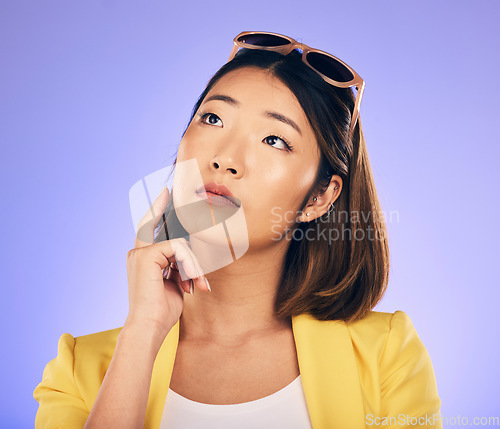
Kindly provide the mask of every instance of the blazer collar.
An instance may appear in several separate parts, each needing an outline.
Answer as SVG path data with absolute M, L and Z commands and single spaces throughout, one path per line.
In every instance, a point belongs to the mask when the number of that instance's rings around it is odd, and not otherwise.
M 295 341 L 302 384 L 313 429 L 341 428 L 346 429 L 364 428 L 365 417 L 359 376 L 351 339 L 345 321 L 321 321 L 309 314 L 306 313 L 292 317 L 292 328 Z M 154 364 L 145 420 L 145 427 L 158 429 L 160 425 L 175 359 L 179 337 L 179 320 L 167 335 L 158 353 Z

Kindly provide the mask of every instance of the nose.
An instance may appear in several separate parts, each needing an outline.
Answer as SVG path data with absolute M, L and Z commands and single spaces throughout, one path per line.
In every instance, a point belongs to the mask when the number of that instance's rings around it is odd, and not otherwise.
M 229 172 L 232 178 L 236 179 L 242 177 L 244 167 L 239 163 L 234 161 L 231 156 L 221 155 L 214 155 L 210 162 L 211 169 L 216 170 L 220 170 L 221 173 Z

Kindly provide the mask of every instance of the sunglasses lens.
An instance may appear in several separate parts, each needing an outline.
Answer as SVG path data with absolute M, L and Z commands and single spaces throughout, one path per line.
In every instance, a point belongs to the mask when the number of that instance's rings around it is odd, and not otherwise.
M 341 63 L 333 58 L 323 54 L 316 52 L 309 52 L 306 57 L 309 64 L 321 73 L 326 76 L 338 82 L 347 82 L 351 81 L 354 77 L 350 70 Z
M 240 42 L 245 43 L 251 45 L 272 47 L 277 46 L 281 46 L 285 45 L 290 44 L 290 41 L 282 37 L 277 36 L 269 34 L 251 34 L 242 36 L 237 39 Z

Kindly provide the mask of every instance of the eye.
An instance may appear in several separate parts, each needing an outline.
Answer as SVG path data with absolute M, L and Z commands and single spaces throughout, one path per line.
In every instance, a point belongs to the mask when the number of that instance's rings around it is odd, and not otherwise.
M 265 138 L 264 141 L 276 140 L 276 139 L 281 141 L 281 143 L 284 147 L 283 146 L 282 150 L 292 151 L 293 150 L 293 146 L 290 145 L 284 138 L 285 137 L 281 137 L 274 135 L 270 135 Z M 277 147 L 272 144 L 268 144 L 273 147 Z
M 221 119 L 216 115 L 212 113 L 200 113 L 199 115 L 201 119 L 202 122 L 206 124 L 215 125 L 214 122 L 212 122 L 209 120 L 208 124 L 205 120 L 205 118 L 211 118 L 216 118 L 219 120 Z
M 284 137 L 276 135 L 270 135 L 265 137 L 263 141 L 265 141 L 269 146 L 278 148 L 280 150 L 284 150 L 289 152 L 293 151 L 293 147 Z M 198 115 L 200 119 L 203 124 L 211 125 L 215 125 L 220 118 L 215 114 L 210 112 L 204 113 L 199 111 Z M 277 140 L 282 142 L 277 144 L 281 144 L 282 145 L 281 149 L 279 146 L 275 146 Z M 274 143 L 269 144 L 268 141 L 274 141 Z M 208 123 L 206 120 L 208 117 Z M 210 120 L 214 118 L 214 121 Z

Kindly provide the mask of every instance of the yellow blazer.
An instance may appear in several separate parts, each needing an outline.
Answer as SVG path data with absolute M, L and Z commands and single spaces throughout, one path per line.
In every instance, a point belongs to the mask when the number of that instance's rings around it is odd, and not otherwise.
M 350 324 L 340 321 L 319 321 L 309 314 L 302 314 L 291 319 L 302 383 L 313 429 L 345 429 L 413 427 L 443 428 L 439 417 L 441 402 L 439 398 L 431 360 L 410 319 L 404 312 L 387 313 L 370 311 L 365 318 Z M 77 337 L 65 333 L 58 339 L 58 356 L 46 364 L 41 382 L 36 386 L 32 396 L 39 402 L 34 429 L 75 429 L 83 427 L 93 405 L 113 355 L 120 328 Z M 145 420 L 144 428 L 159 429 L 176 353 L 179 335 L 179 320 L 165 338 L 154 364 Z

